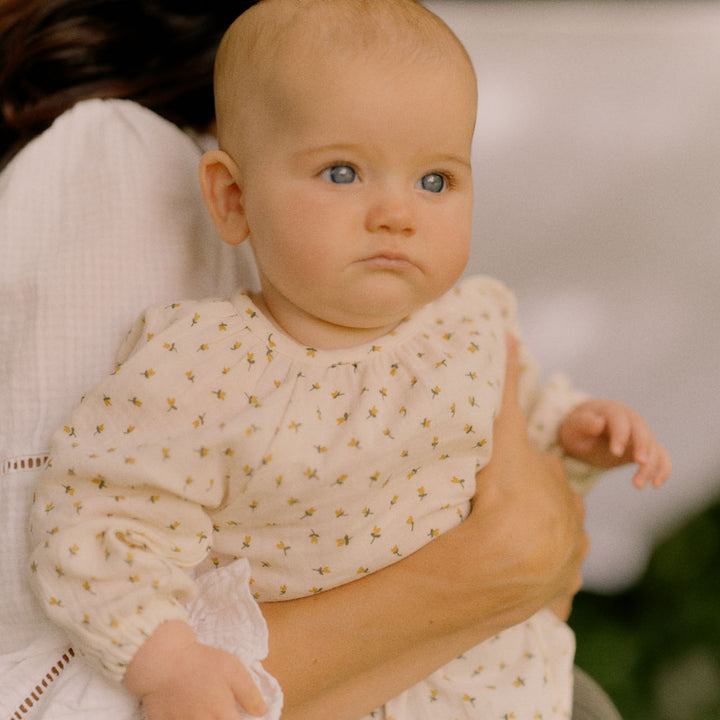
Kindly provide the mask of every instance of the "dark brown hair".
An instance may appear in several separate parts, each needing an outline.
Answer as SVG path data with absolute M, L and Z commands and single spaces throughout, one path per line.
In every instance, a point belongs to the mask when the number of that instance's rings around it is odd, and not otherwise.
M 206 127 L 214 117 L 212 94 L 212 67 L 217 46 L 223 33 L 235 18 L 255 2 L 235 2 L 231 0 L 0 0 L 0 168 L 26 143 L 49 126 L 56 117 L 83 98 L 124 98 L 137 101 L 175 123 L 200 129 Z

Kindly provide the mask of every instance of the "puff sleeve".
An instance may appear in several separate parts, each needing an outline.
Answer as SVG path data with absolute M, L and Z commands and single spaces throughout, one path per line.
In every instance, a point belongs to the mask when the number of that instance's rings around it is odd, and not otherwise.
M 202 562 L 210 549 L 213 527 L 207 510 L 220 506 L 225 492 L 212 457 L 208 459 L 207 472 L 190 470 L 202 458 L 188 442 L 178 441 L 184 424 L 161 374 L 155 379 L 150 355 L 135 351 L 146 345 L 142 339 L 160 332 L 171 316 L 182 321 L 185 313 L 194 314 L 197 303 L 188 303 L 142 320 L 127 341 L 123 352 L 127 360 L 89 393 L 53 438 L 49 464 L 39 483 L 31 515 L 32 575 L 38 597 L 53 621 L 69 630 L 77 647 L 103 674 L 119 682 L 131 657 L 158 625 L 169 619 L 187 619 L 184 605 L 194 597 L 195 589 L 189 571 Z M 135 439 L 135 425 L 142 426 L 142 443 Z
M 566 455 L 558 443 L 559 428 L 563 420 L 570 411 L 588 398 L 587 394 L 575 388 L 567 376 L 557 372 L 543 382 L 541 369 L 522 340 L 516 298 L 509 288 L 499 281 L 489 278 L 482 278 L 488 292 L 493 296 L 501 310 L 506 330 L 516 336 L 520 344 L 520 359 L 519 402 L 527 417 L 529 441 L 539 450 L 553 452 L 563 459 L 569 481 L 578 492 L 586 493 L 602 471 Z

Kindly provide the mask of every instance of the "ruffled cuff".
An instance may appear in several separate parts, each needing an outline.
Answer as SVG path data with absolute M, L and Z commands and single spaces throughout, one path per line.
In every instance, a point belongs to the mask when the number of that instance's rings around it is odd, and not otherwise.
M 259 607 L 250 590 L 250 567 L 247 560 L 241 559 L 225 567 L 208 571 L 197 578 L 198 596 L 188 607 L 188 621 L 195 633 L 198 641 L 233 654 L 244 664 L 251 674 L 268 706 L 268 712 L 263 716 L 264 720 L 279 720 L 283 703 L 282 691 L 276 679 L 264 670 L 261 662 L 268 654 L 268 629 Z
M 528 437 L 532 445 L 541 450 L 555 454 L 563 460 L 568 479 L 574 490 L 584 495 L 589 491 L 604 471 L 589 464 L 567 455 L 559 444 L 558 437 L 560 427 L 565 417 L 581 403 L 589 399 L 588 395 L 573 388 L 567 377 L 560 374 L 552 377 L 543 388 L 528 417 Z

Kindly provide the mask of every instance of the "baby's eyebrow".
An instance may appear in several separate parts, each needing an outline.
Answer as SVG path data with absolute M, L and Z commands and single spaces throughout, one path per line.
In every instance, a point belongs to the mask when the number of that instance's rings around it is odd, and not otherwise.
M 300 159 L 316 155 L 334 153 L 342 155 L 344 153 L 353 152 L 357 153 L 363 149 L 361 145 L 349 143 L 330 143 L 326 145 L 315 146 L 301 150 L 294 154 L 295 158 Z
M 316 155 L 335 154 L 340 158 L 345 154 L 357 154 L 368 149 L 364 146 L 359 144 L 349 143 L 328 143 L 330 144 L 306 148 L 297 152 L 292 156 L 296 160 L 301 160 L 312 157 Z M 471 170 L 471 164 L 470 159 L 464 156 L 452 153 L 446 154 L 441 154 L 435 155 L 429 155 L 424 164 L 431 166 L 435 165 L 452 164 L 458 165 Z
M 469 159 L 465 157 L 452 154 L 449 155 L 442 155 L 432 159 L 431 163 L 448 163 L 457 164 L 467 168 L 471 168 L 471 163 Z

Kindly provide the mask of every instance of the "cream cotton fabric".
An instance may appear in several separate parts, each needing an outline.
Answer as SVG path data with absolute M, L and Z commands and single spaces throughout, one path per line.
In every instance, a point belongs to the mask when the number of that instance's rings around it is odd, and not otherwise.
M 492 451 L 492 423 L 500 406 L 505 368 L 505 332 L 517 330 L 513 295 L 498 282 L 483 277 L 471 278 L 373 344 L 347 350 L 325 351 L 301 346 L 282 334 L 264 317 L 246 293 L 236 292 L 229 301 L 182 302 L 151 308 L 130 333 L 114 373 L 90 392 L 55 437 L 50 468 L 44 475 L 33 512 L 33 572 L 40 596 L 54 619 L 73 633 L 79 649 L 109 677 L 119 676 L 143 640 L 165 619 L 184 617 L 195 587 L 187 572 L 195 567 L 212 575 L 215 567 L 232 568 L 238 557 L 251 561 L 251 592 L 261 601 L 295 598 L 327 590 L 396 562 L 463 520 L 469 511 L 477 469 L 487 463 Z M 574 642 L 571 631 L 546 611 L 476 648 L 375 713 L 396 720 L 467 717 L 570 717 Z M 552 447 L 560 419 L 583 398 L 558 379 L 540 389 L 536 370 L 526 358 L 521 393 L 534 440 L 542 448 Z
M 2 245 L 0 391 L 0 577 L 0 716 L 28 720 L 124 720 L 133 716 L 135 705 L 126 695 L 69 653 L 70 640 L 41 610 L 29 586 L 28 512 L 40 468 L 48 451 L 51 435 L 80 399 L 82 392 L 112 370 L 118 346 L 142 308 L 170 297 L 195 297 L 230 293 L 237 283 L 254 283 L 254 265 L 242 249 L 231 249 L 220 242 L 204 209 L 196 177 L 201 150 L 195 139 L 134 102 L 92 100 L 77 104 L 18 154 L 0 175 L 0 241 Z

